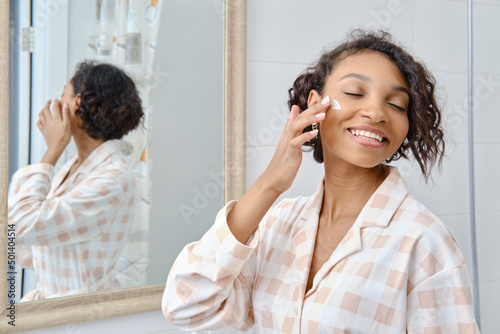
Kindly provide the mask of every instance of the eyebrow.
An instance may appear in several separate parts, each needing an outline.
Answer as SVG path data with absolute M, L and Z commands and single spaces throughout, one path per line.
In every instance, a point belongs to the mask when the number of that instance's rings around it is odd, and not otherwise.
M 367 83 L 372 84 L 373 84 L 373 80 L 370 78 L 362 74 L 356 73 L 348 73 L 350 74 L 345 75 L 338 80 L 339 81 L 350 78 L 354 78 Z M 406 88 L 402 86 L 395 85 L 391 87 L 391 90 L 405 93 L 409 96 L 410 96 L 410 92 Z
M 409 90 L 401 86 L 393 86 L 390 88 L 394 91 L 402 92 L 406 93 L 410 98 L 410 94 Z
M 364 75 L 356 73 L 350 73 L 346 75 L 345 75 L 338 80 L 340 81 L 349 78 L 355 78 L 364 82 L 372 84 L 373 83 L 372 79 Z

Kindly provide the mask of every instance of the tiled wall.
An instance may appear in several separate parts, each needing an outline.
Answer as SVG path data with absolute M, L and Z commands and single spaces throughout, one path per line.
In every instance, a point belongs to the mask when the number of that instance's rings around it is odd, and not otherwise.
M 398 163 L 414 195 L 449 225 L 459 242 L 469 264 L 471 260 L 470 244 L 467 127 L 467 118 L 463 104 L 467 102 L 467 1 L 427 0 L 360 0 L 356 1 L 294 0 L 248 0 L 247 98 L 247 187 L 251 184 L 265 168 L 272 156 L 288 113 L 286 107 L 287 91 L 298 74 L 320 55 L 322 49 L 341 39 L 350 28 L 357 26 L 381 27 L 385 26 L 431 69 L 438 81 L 443 99 L 448 137 L 447 156 L 441 174 L 434 172 L 434 182 L 424 184 L 416 167 L 406 163 Z M 498 39 L 491 36 L 500 36 L 500 2 L 496 0 L 474 0 L 474 85 L 477 99 L 475 111 L 475 156 L 476 198 L 481 318 L 483 333 L 497 333 L 500 328 L 500 267 L 498 257 L 500 253 L 500 204 L 498 166 L 500 162 L 500 140 L 495 131 L 496 124 L 500 123 L 500 69 Z M 168 119 L 161 115 L 158 122 L 166 124 L 164 132 L 156 132 L 159 138 L 170 138 L 161 142 L 185 142 L 175 133 L 184 122 L 186 137 L 195 119 L 184 110 L 184 106 L 220 106 L 207 87 L 190 89 L 187 82 L 177 99 L 168 99 L 168 105 L 179 112 L 173 114 L 177 127 L 168 127 Z M 119 324 L 125 333 L 172 333 L 171 326 L 162 320 L 160 311 L 76 325 L 85 332 L 104 333 L 109 328 L 117 329 Z M 314 191 L 323 173 L 322 165 L 317 165 L 307 153 L 294 185 L 284 196 L 308 195 Z M 179 43 L 178 48 L 194 51 L 194 45 L 202 45 L 205 40 L 185 24 L 176 28 L 193 37 L 193 45 Z M 154 105 L 165 105 L 167 91 L 181 82 L 163 85 L 154 92 Z M 172 153 L 164 154 L 157 163 L 166 168 L 182 149 L 178 146 Z M 171 205 L 167 201 L 153 203 L 160 211 L 155 215 L 162 215 L 161 210 L 165 210 L 165 218 Z M 169 50 L 165 45 L 165 50 L 158 50 L 157 57 L 168 57 Z M 165 230 L 154 242 L 162 243 L 162 236 L 171 233 L 166 224 Z M 167 35 L 167 19 L 162 18 L 162 34 Z M 158 192 L 167 187 L 165 182 L 160 184 Z M 207 155 L 192 158 L 199 162 Z M 181 197 L 176 195 L 171 199 L 178 202 Z M 179 173 L 193 167 L 179 168 Z M 192 225 L 183 225 L 186 231 Z M 40 334 L 52 332 L 35 331 Z

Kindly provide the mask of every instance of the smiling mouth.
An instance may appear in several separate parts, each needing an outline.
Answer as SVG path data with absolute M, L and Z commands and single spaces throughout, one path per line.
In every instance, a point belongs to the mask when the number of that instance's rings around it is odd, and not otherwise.
M 363 130 L 357 130 L 349 129 L 349 132 L 355 136 L 362 138 L 366 140 L 370 140 L 376 142 L 381 142 L 385 140 L 385 138 L 377 134 L 373 133 L 369 131 Z

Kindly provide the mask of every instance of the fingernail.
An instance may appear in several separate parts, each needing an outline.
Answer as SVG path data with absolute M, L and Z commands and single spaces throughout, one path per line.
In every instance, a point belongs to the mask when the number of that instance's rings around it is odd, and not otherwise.
M 321 102 L 322 105 L 326 106 L 330 104 L 330 100 L 329 96 L 326 96 Z
M 321 113 L 314 115 L 318 118 L 321 118 L 325 116 L 327 114 L 325 113 Z
M 318 134 L 318 130 L 314 130 L 310 131 L 311 134 L 316 135 Z
M 62 107 L 67 109 L 69 107 L 67 103 L 65 103 L 62 105 L 64 106 Z

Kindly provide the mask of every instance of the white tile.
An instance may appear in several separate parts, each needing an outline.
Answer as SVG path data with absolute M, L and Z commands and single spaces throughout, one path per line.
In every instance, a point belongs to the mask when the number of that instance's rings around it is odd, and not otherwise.
M 77 64 L 87 59 L 87 44 L 89 36 L 93 33 L 87 29 L 81 28 L 72 28 L 69 30 L 68 39 L 68 80 L 73 76 L 76 71 Z
M 277 203 L 285 198 L 293 198 L 299 196 L 308 196 L 313 194 L 316 190 L 320 181 L 324 175 L 324 169 L 323 164 L 316 163 L 312 156 L 312 152 L 304 152 L 302 164 L 292 185 L 291 188 L 281 195 L 276 202 Z M 247 156 L 252 156 L 256 158 L 252 159 L 247 159 L 247 176 L 246 180 L 247 188 L 252 184 L 265 169 L 269 163 L 275 151 L 276 147 L 247 147 Z
M 473 87 L 473 113 L 474 135 L 474 143 L 500 143 L 500 138 L 497 134 L 497 126 L 500 122 L 500 75 L 496 75 L 489 73 L 484 74 L 478 74 L 474 76 Z
M 183 220 L 188 224 L 198 216 L 198 212 L 211 212 L 215 215 L 222 206 L 222 186 L 220 169 L 203 169 L 186 168 L 182 169 L 153 169 L 152 176 L 152 217 L 154 223 L 158 212 L 160 215 L 165 212 L 185 212 Z
M 499 304 L 500 296 L 500 280 L 493 281 L 480 283 L 479 289 L 480 299 L 481 328 L 481 333 L 497 333 L 500 328 L 500 302 Z
M 466 72 L 467 68 L 467 8 L 465 3 L 440 0 L 419 0 L 416 4 L 415 36 L 416 52 L 418 56 L 424 60 L 431 70 L 459 72 Z
M 221 81 L 223 70 L 223 44 L 222 39 L 218 38 L 193 37 L 185 36 L 180 37 L 174 36 L 159 36 L 157 43 L 155 56 L 154 71 L 161 71 L 165 75 L 167 80 L 182 81 Z
M 175 258 L 172 260 L 166 257 L 162 257 L 150 256 L 149 261 L 149 266 L 147 272 L 147 277 L 148 279 L 147 284 L 149 285 L 160 284 L 164 284 L 166 281 L 172 265 Z
M 399 38 L 411 45 L 413 36 L 414 22 L 414 1 L 383 0 L 369 1 L 358 1 L 354 6 L 352 2 L 326 1 L 316 0 L 307 2 L 298 0 L 288 1 L 286 6 L 280 1 L 253 0 L 248 2 L 247 7 L 248 44 L 247 55 L 249 60 L 295 63 L 308 63 L 313 61 L 319 56 L 322 49 L 343 39 L 347 31 L 359 27 L 384 28 L 391 31 Z
M 152 125 L 152 160 L 153 168 L 217 168 L 219 171 L 222 167 L 222 130 L 220 125 L 208 125 L 190 124 L 187 119 L 185 123 L 173 124 L 156 123 Z M 190 113 L 187 109 L 186 113 Z
M 150 265 L 148 269 L 148 284 L 158 284 L 166 281 L 166 277 L 179 253 L 187 244 L 197 241 L 207 232 L 214 223 L 217 212 L 213 213 L 209 213 L 205 211 L 197 215 L 193 216 L 190 222 L 186 223 L 182 216 L 178 212 L 154 213 L 152 217 L 152 222 L 150 240 Z
M 168 76 L 165 78 L 158 76 L 157 86 L 152 89 L 152 100 L 153 110 L 152 115 L 153 119 L 153 128 L 157 124 L 182 124 L 182 128 L 189 131 L 189 127 L 193 124 L 218 125 L 222 134 L 223 105 L 222 80 L 218 81 L 180 81 L 168 80 Z
M 406 181 L 409 188 L 409 192 L 428 208 L 432 212 L 437 215 L 451 215 L 464 214 L 469 212 L 468 181 L 468 165 L 467 146 L 463 144 L 448 145 L 446 154 L 447 156 L 443 162 L 442 173 L 436 166 L 431 175 L 432 179 L 426 183 L 416 162 L 409 162 L 402 159 L 394 163 L 399 167 L 400 173 Z
M 444 72 L 435 73 L 438 89 L 437 93 L 442 102 L 442 108 L 443 124 L 445 135 L 445 140 L 451 143 L 462 144 L 468 142 L 468 114 L 467 75 L 466 73 Z
M 248 189 L 255 181 L 265 170 L 274 154 L 276 147 L 272 146 L 267 147 L 259 146 L 247 146 L 246 151 L 246 188 Z
M 223 29 L 223 14 L 222 1 L 190 0 L 185 0 L 181 1 L 163 1 L 162 14 L 160 23 L 159 34 L 175 36 L 208 37 L 214 37 L 222 39 Z
M 498 190 L 500 186 L 500 177 L 498 171 L 498 167 L 500 164 L 500 143 L 496 144 L 475 144 L 474 149 L 475 187 L 475 198 L 476 210 L 478 213 L 489 212 L 495 212 L 499 210 L 500 197 L 500 193 Z
M 486 5 L 500 7 L 500 2 L 499 4 L 498 0 L 474 0 L 473 3 L 473 5 Z M 460 0 L 463 1 L 467 2 L 467 0 Z
M 499 143 L 500 139 L 496 134 L 496 124 L 500 123 L 500 114 L 499 110 L 500 100 L 500 75 L 488 73 L 478 74 L 473 76 L 473 109 L 474 143 Z M 436 76 L 439 83 L 447 94 L 447 99 L 443 113 L 446 125 L 445 131 L 448 137 L 458 143 L 468 143 L 468 107 L 469 101 L 468 96 L 467 73 L 461 73 L 439 72 Z
M 500 267 L 498 257 L 500 253 L 500 244 L 498 241 L 498 236 L 500 232 L 500 212 L 476 214 L 476 238 L 478 257 L 478 263 L 479 281 L 484 282 L 494 280 L 500 280 Z
M 247 145 L 258 146 L 262 146 L 277 145 L 289 115 L 289 111 L 287 103 L 288 99 L 288 90 L 292 85 L 297 76 L 304 70 L 306 66 L 296 65 L 255 62 L 248 62 L 247 67 L 247 106 L 246 113 Z
M 95 23 L 97 23 L 97 18 L 96 16 L 97 12 L 96 5 L 97 1 L 79 0 L 72 0 L 68 2 L 69 8 L 69 12 L 68 23 L 70 28 L 88 29 Z
M 500 45 L 492 40 L 492 36 L 500 36 L 500 25 L 498 18 L 500 15 L 500 5 L 497 0 L 497 6 L 483 5 L 476 4 L 473 8 L 473 68 L 475 73 L 491 73 L 500 74 L 500 62 L 497 55 L 500 51 Z

